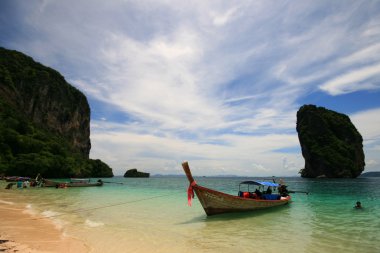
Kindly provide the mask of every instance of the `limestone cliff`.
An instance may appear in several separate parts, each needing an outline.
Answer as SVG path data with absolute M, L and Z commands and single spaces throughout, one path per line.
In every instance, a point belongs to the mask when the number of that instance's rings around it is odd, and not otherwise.
M 19 52 L 5 49 L 0 47 L 0 175 L 17 175 L 34 177 L 38 174 L 46 178 L 51 177 L 59 178 L 66 177 L 113 177 L 112 169 L 99 159 L 89 159 L 90 143 L 90 108 L 86 97 L 78 90 L 66 82 L 64 78 L 57 71 L 37 63 L 31 58 Z
M 0 48 L 0 97 L 15 108 L 26 115 L 29 119 L 40 126 L 65 137 L 71 143 L 72 147 L 80 152 L 83 156 L 88 158 L 91 146 L 90 141 L 90 109 L 86 97 L 78 90 L 66 82 L 63 76 L 53 69 L 44 66 L 36 62 L 31 58 L 19 52 Z
M 313 105 L 303 105 L 297 113 L 297 130 L 303 156 L 305 160 L 305 167 L 300 172 L 302 177 L 314 178 L 317 177 L 340 178 L 354 178 L 360 175 L 363 170 L 365 165 L 363 147 L 363 141 L 362 137 L 350 120 L 348 116 L 337 112 Z

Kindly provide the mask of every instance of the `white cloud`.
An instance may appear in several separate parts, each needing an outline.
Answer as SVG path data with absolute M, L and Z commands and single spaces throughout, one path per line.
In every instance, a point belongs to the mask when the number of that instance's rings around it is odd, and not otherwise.
M 351 120 L 361 134 L 365 142 L 371 143 L 372 141 L 376 140 L 380 142 L 380 108 L 377 108 L 373 109 L 359 112 L 354 114 L 350 116 Z
M 305 166 L 303 166 L 301 167 L 299 163 L 297 165 L 297 162 L 293 161 L 289 161 L 288 157 L 286 156 L 284 157 L 283 158 L 283 169 L 287 170 L 285 171 L 297 172 L 297 174 L 299 170 Z
M 350 64 L 360 64 L 367 63 L 372 61 L 376 61 L 375 62 L 379 60 L 378 56 L 380 53 L 380 43 L 376 43 L 360 49 L 358 51 L 351 54 L 340 59 L 339 59 L 338 63 L 347 65 Z
M 181 161 L 188 160 L 195 168 L 197 174 L 207 175 L 218 174 L 239 174 L 243 176 L 243 172 L 258 176 L 267 176 L 268 172 L 284 175 L 290 172 L 281 169 L 283 155 L 272 150 L 298 145 L 298 139 L 296 135 L 239 136 L 233 135 L 223 135 L 197 140 L 180 139 L 170 133 L 154 135 L 150 130 L 150 126 L 136 125 L 126 125 L 110 123 L 100 121 L 92 123 L 91 135 L 92 145 L 98 147 L 90 153 L 92 157 L 101 157 L 115 169 L 115 173 L 122 174 L 125 168 L 137 167 L 146 169 L 153 173 L 158 173 L 163 168 L 177 174 L 181 173 L 180 167 Z M 298 161 L 298 170 L 303 166 L 301 154 L 290 154 L 293 160 Z M 279 170 L 273 172 L 271 168 L 278 168 Z M 142 129 L 147 126 L 147 132 Z
M 229 9 L 223 13 L 219 14 L 221 13 L 210 12 L 213 14 L 211 14 L 213 22 L 213 24 L 217 26 L 221 26 L 226 24 L 233 19 L 234 16 L 237 11 L 238 8 L 236 7 L 232 7 L 234 8 Z
M 260 164 L 252 164 L 253 169 L 257 171 L 264 172 L 266 173 L 271 171 L 271 169 L 266 168 L 262 165 Z
M 378 171 L 378 164 L 380 164 L 379 154 L 380 148 L 379 150 L 380 144 L 380 116 L 379 118 L 380 112 L 380 108 L 376 108 L 371 110 L 363 111 L 350 116 L 351 120 L 361 134 L 363 138 L 363 143 L 365 156 L 365 160 L 366 164 L 365 171 L 374 171 L 374 170 Z
M 368 165 L 371 166 L 378 166 L 379 164 L 379 162 L 374 160 L 370 160 L 366 161 L 366 163 L 367 167 Z
M 351 71 L 335 78 L 320 86 L 320 90 L 321 89 L 327 92 L 332 95 L 337 95 L 349 93 L 361 90 L 367 90 L 380 89 L 380 85 L 376 82 L 372 82 L 372 78 L 376 78 L 380 79 L 380 64 L 376 64 Z

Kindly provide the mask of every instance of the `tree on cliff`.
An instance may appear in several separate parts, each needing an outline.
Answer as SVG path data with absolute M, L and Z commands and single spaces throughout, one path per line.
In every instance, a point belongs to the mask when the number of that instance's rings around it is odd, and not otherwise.
M 312 178 L 317 177 L 342 178 L 354 178 L 360 175 L 363 170 L 365 165 L 363 147 L 363 141 L 362 137 L 350 120 L 348 116 L 337 112 L 313 105 L 303 105 L 297 113 L 297 130 L 303 156 L 305 160 L 305 168 L 300 171 L 302 177 L 308 177 Z

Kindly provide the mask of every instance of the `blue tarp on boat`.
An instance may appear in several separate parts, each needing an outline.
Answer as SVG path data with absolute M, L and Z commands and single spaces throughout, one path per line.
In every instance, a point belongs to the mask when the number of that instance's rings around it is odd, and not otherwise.
M 239 184 L 257 185 L 268 186 L 275 187 L 279 187 L 279 184 L 271 182 L 261 181 L 244 181 Z

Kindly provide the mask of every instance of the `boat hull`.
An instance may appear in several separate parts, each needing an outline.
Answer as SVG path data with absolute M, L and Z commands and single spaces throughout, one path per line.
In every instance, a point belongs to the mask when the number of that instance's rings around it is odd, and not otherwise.
M 291 200 L 291 196 L 283 197 L 279 200 L 266 200 L 246 198 L 231 195 L 204 187 L 198 185 L 194 185 L 193 189 L 199 200 L 204 210 L 208 216 L 218 214 L 236 212 L 241 212 L 250 211 L 269 208 L 289 204 L 287 203 Z
M 44 179 L 44 187 L 54 187 L 58 188 L 75 187 L 85 187 L 102 186 L 103 184 L 103 182 L 90 183 L 72 182 L 61 182 Z
M 24 177 L 13 176 L 9 177 L 6 177 L 4 178 L 6 182 L 15 182 L 22 181 L 22 182 L 26 181 L 30 181 L 32 179 L 29 177 Z

